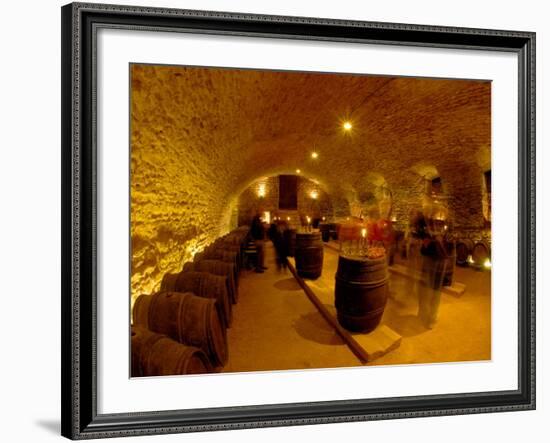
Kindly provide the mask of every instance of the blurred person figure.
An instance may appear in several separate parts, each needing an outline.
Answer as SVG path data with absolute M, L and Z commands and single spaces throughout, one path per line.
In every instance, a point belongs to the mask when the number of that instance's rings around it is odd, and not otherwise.
M 254 242 L 257 252 L 257 256 L 255 272 L 262 273 L 268 268 L 264 266 L 264 236 L 264 228 L 262 220 L 259 212 L 256 212 L 251 224 L 251 228 L 250 232 Z
M 444 241 L 444 233 L 437 231 L 432 219 L 426 223 L 426 228 L 423 237 L 420 252 L 422 258 L 421 265 L 421 283 L 419 287 L 418 312 L 418 317 L 426 328 L 431 329 L 435 326 L 437 320 L 440 302 L 441 291 L 448 261 L 448 256 Z
M 284 234 L 287 227 L 286 223 L 281 222 L 276 224 L 276 229 L 274 234 L 273 243 L 275 248 L 276 254 L 276 261 L 279 272 L 287 268 L 287 257 L 288 253 Z

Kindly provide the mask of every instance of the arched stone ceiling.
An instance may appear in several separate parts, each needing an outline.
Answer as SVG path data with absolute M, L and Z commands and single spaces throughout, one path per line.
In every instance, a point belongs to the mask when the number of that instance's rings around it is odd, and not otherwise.
M 460 206 L 456 219 L 474 223 L 481 217 L 481 203 L 471 206 L 469 197 L 480 190 L 482 168 L 490 167 L 491 137 L 491 86 L 489 81 L 475 81 L 374 76 L 140 65 L 131 65 L 131 187 L 132 295 L 157 287 L 164 272 L 174 272 L 198 250 L 228 228 L 232 203 L 245 187 L 259 177 L 294 172 L 298 167 L 304 176 L 318 180 L 331 195 L 349 200 L 368 192 L 383 183 L 391 189 L 396 200 L 410 200 L 417 193 L 419 177 L 412 167 L 419 164 L 428 165 L 439 172 Z M 354 125 L 348 133 L 341 128 L 346 119 Z M 402 219 L 407 208 L 401 208 L 397 218 Z M 320 155 L 317 159 L 310 158 L 313 149 Z
M 260 176 L 300 168 L 306 175 L 319 177 L 329 188 L 363 181 L 360 175 L 373 171 L 385 177 L 421 161 L 431 163 L 463 162 L 475 164 L 480 145 L 490 146 L 490 86 L 488 82 L 305 73 L 161 66 L 134 66 L 132 71 L 135 96 L 134 116 L 157 133 L 159 143 L 171 144 L 170 150 L 184 161 L 198 148 L 227 179 L 227 191 L 239 188 Z M 340 127 L 343 120 L 351 120 L 353 127 L 349 134 Z M 318 160 L 311 160 L 310 153 L 314 150 L 320 154 Z

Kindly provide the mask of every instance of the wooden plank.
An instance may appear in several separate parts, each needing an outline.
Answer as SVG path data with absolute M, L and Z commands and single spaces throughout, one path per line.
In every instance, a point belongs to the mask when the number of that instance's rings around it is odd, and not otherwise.
M 287 260 L 288 267 L 291 272 L 310 300 L 325 319 L 336 331 L 352 351 L 362 363 L 366 363 L 370 360 L 368 354 L 358 342 L 354 339 L 350 333 L 339 324 L 337 319 L 330 313 L 305 282 L 297 273 L 292 263 Z

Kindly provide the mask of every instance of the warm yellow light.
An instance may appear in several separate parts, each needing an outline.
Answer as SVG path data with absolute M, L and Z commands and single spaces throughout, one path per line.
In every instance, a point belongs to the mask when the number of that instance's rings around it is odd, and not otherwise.
M 318 191 L 314 190 L 310 192 L 310 197 L 313 199 L 317 199 L 318 197 Z
M 260 184 L 258 188 L 257 193 L 258 197 L 262 198 L 265 197 L 266 193 L 266 188 L 265 184 Z
M 473 258 L 470 254 L 469 256 L 468 254 L 467 261 L 469 264 L 473 264 L 474 262 Z
M 296 173 L 299 174 L 301 173 L 301 170 L 300 169 L 296 169 Z
M 311 153 L 311 157 L 314 159 L 317 159 L 318 157 L 318 153 L 314 151 L 314 152 Z
M 323 215 L 322 220 L 325 221 L 326 219 L 325 215 L 324 217 Z
M 484 263 L 484 267 L 487 269 L 491 269 L 492 265 L 490 260 L 491 259 L 487 258 Z
M 343 124 L 343 126 L 344 130 L 349 131 L 352 129 L 352 125 L 351 122 L 347 121 L 346 120 Z
M 290 217 L 287 217 L 287 221 L 290 221 Z
M 396 216 L 392 216 L 391 220 L 392 222 L 396 222 L 397 220 Z
M 364 239 L 365 238 L 367 234 L 367 230 L 366 228 L 362 228 L 361 231 L 361 235 Z

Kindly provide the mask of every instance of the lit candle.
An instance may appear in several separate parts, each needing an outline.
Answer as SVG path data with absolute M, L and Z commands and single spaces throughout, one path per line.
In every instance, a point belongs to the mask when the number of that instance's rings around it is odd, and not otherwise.
M 363 253 L 365 248 L 366 242 L 367 230 L 366 228 L 362 228 L 361 231 L 361 243 L 360 247 L 361 253 Z

